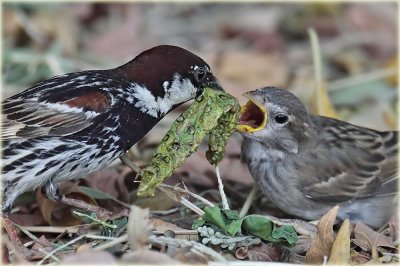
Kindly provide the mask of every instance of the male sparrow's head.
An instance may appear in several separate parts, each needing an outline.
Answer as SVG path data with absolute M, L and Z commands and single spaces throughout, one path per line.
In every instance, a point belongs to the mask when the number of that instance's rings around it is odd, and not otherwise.
M 115 70 L 126 78 L 125 79 L 133 81 L 144 87 L 151 92 L 154 97 L 164 97 L 168 95 L 178 104 L 198 96 L 202 94 L 203 90 L 207 87 L 218 90 L 223 90 L 220 84 L 213 74 L 209 65 L 202 59 L 198 56 L 180 47 L 168 45 L 160 45 L 145 51 L 140 54 L 131 61 Z
M 240 122 L 237 128 L 244 136 L 258 141 L 263 143 L 269 147 L 291 153 L 297 153 L 301 144 L 307 141 L 311 138 L 313 133 L 312 124 L 306 109 L 299 99 L 291 93 L 285 90 L 272 87 L 266 87 L 264 88 L 248 92 L 243 95 L 250 100 L 241 108 Z

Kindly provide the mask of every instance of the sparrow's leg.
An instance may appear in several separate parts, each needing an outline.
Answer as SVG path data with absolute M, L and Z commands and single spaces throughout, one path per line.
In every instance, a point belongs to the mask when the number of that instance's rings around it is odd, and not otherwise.
M 126 154 L 124 154 L 120 156 L 120 160 L 129 167 L 137 173 L 139 173 L 141 170 L 141 168 L 137 166 L 137 165 L 130 161 Z
M 46 182 L 45 186 L 42 187 L 42 194 L 44 194 L 45 195 L 47 199 L 54 201 L 60 201 L 62 198 L 62 194 L 61 194 L 59 186 L 50 179 Z

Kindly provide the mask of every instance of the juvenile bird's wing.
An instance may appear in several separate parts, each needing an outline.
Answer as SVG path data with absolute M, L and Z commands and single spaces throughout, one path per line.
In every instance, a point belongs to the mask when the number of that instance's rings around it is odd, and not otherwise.
M 337 203 L 358 198 L 362 198 L 374 196 L 383 196 L 397 193 L 398 168 L 397 164 L 398 144 L 398 132 L 380 132 L 359 127 L 341 121 L 320 117 L 313 117 L 315 123 L 319 128 L 319 143 L 317 147 L 309 151 L 308 161 L 302 166 L 306 174 L 310 178 L 303 178 L 303 183 L 299 184 L 302 191 L 310 197 L 319 201 L 333 203 Z
M 89 72 L 74 73 L 55 77 L 40 83 L 29 89 L 21 93 L 4 100 L 2 104 L 2 132 L 1 136 L 3 141 L 21 138 L 30 138 L 44 136 L 65 136 L 82 130 L 91 125 L 92 121 L 106 112 L 111 108 L 112 102 L 110 96 L 106 91 L 102 90 L 111 80 L 97 76 Z

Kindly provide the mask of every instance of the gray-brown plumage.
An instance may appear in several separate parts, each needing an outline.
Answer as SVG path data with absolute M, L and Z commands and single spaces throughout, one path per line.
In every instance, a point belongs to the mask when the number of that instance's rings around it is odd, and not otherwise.
M 349 218 L 353 222 L 361 221 L 370 226 L 376 228 L 387 222 L 396 210 L 398 189 L 398 132 L 390 131 L 382 132 L 357 126 L 338 120 L 320 116 L 309 115 L 304 106 L 295 95 L 285 90 L 269 87 L 249 92 L 244 95 L 251 100 L 242 109 L 241 120 L 239 128 L 243 133 L 244 139 L 242 150 L 242 156 L 247 163 L 253 177 L 263 192 L 274 204 L 287 213 L 309 220 L 319 219 L 330 208 L 336 204 L 340 205 L 338 218 L 343 219 Z

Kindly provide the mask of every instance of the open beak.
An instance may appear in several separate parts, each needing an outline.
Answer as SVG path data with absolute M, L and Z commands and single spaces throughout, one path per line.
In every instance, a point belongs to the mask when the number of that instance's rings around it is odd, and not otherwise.
M 245 105 L 241 107 L 240 114 L 240 120 L 238 126 L 235 128 L 240 132 L 253 132 L 258 131 L 264 128 L 267 122 L 267 112 L 266 108 L 259 103 L 246 92 L 243 96 L 249 99 L 249 100 Z

